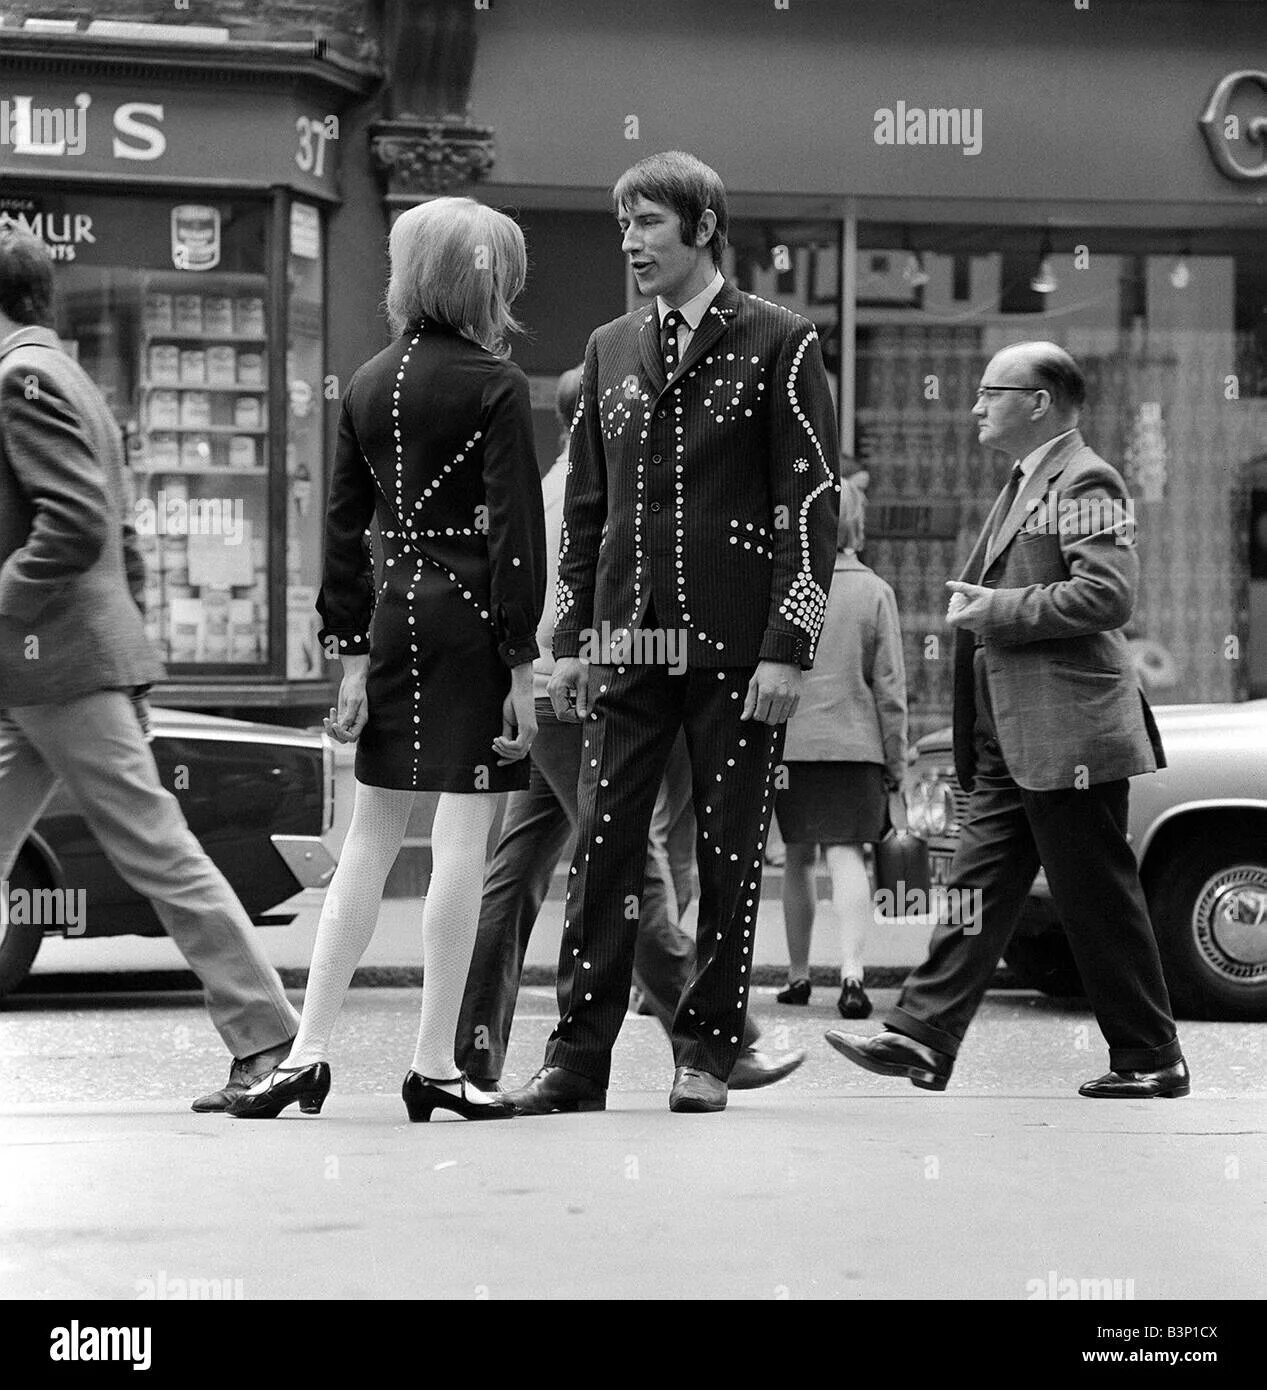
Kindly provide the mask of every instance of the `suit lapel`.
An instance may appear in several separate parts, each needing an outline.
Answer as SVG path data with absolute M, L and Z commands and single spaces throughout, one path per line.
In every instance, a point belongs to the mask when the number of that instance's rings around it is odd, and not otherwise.
M 670 380 L 675 380 L 685 372 L 691 370 L 712 348 L 728 329 L 734 319 L 738 307 L 739 293 L 730 282 L 726 281 L 717 293 L 692 337 L 690 344 L 684 357 Z
M 1058 475 L 1077 451 L 1085 446 L 1079 431 L 1075 431 L 1050 449 L 1039 463 L 1018 493 L 998 535 L 992 558 L 983 573 L 994 565 L 1017 534 L 1034 509 L 1028 505 L 1033 500 L 1043 498 L 1048 486 Z M 993 519 L 993 513 L 984 530 L 982 539 L 989 535 Z

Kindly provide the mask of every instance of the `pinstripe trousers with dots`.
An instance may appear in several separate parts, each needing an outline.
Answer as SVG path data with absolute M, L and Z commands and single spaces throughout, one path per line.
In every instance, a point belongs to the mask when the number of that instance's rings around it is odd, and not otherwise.
M 697 861 L 700 884 L 696 965 L 678 1006 L 671 1031 L 675 1062 L 727 1078 L 741 1047 L 749 997 L 764 847 L 773 805 L 773 771 L 782 752 L 785 727 L 739 719 L 754 667 L 690 668 L 678 676 L 661 664 L 590 665 L 590 715 L 586 721 L 579 784 L 576 854 L 569 875 L 558 975 L 559 1021 L 548 1043 L 545 1060 L 608 1084 L 611 1052 L 627 1010 L 645 868 L 649 822 L 667 758 L 679 727 L 684 728 L 692 768 L 693 800 L 698 823 Z

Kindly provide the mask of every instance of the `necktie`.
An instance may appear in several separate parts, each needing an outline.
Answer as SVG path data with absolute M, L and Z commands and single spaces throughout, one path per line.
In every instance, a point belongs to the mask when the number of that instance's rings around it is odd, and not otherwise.
M 661 345 L 666 377 L 671 377 L 678 364 L 678 327 L 686 321 L 678 310 L 670 310 L 664 317 L 661 324 Z
M 1001 502 L 995 516 L 985 556 L 985 563 L 987 567 L 993 560 L 998 536 L 1016 498 L 1023 475 L 1020 461 L 1014 463 L 1008 482 L 1004 489 Z

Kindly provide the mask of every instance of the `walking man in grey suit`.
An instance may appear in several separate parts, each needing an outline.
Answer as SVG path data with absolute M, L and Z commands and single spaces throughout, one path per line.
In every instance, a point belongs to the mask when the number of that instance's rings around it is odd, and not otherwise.
M 1038 341 L 1005 348 L 985 368 L 973 410 L 981 443 L 1016 462 L 958 581 L 950 581 L 949 623 L 955 630 L 954 750 L 956 773 L 969 801 L 949 880 L 953 902 L 964 890 L 980 892 L 980 920 L 936 927 L 927 960 L 910 975 L 882 1033 L 867 1037 L 831 1030 L 827 1041 L 853 1062 L 875 1073 L 904 1076 L 923 1089 L 945 1090 L 959 1046 L 1011 936 L 1040 862 L 1110 1054 L 1110 1072 L 1081 1086 L 1080 1095 L 1095 1098 L 1175 1097 L 1188 1094 L 1190 1086 L 1133 852 L 1126 837 L 1130 777 L 1165 766 L 1164 754 L 1121 629 L 1131 615 L 1139 573 L 1133 510 L 1120 475 L 1085 444 L 1077 428 L 1086 385 L 1076 362 L 1057 345 Z
M 84 371 L 63 351 L 52 325 L 52 264 L 42 241 L 20 230 L 0 227 L 0 880 L 4 879 L 60 780 L 74 795 L 93 834 L 123 879 L 150 900 L 164 927 L 204 985 L 210 1015 L 233 1058 L 227 1086 L 194 1102 L 195 1111 L 218 1111 L 285 1058 L 299 1022 L 276 972 L 262 955 L 245 909 L 189 830 L 176 798 L 163 787 L 132 699 L 164 673 L 146 640 L 139 606 L 144 570 L 125 502 L 120 434 L 104 400 Z

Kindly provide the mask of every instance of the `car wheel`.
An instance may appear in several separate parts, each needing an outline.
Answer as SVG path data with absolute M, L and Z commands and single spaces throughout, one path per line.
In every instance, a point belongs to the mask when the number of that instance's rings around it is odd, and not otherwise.
M 1016 934 L 1005 951 L 1006 964 L 1022 985 L 1057 997 L 1083 997 L 1085 989 L 1064 932 L 1058 926 L 1037 934 L 1027 935 Z
M 1267 1020 L 1267 851 L 1261 837 L 1241 832 L 1212 841 L 1194 840 L 1175 846 L 1148 885 L 1149 906 L 1175 1011 L 1191 1016 L 1243 1020 Z
M 6 910 L 0 930 L 0 998 L 15 990 L 27 976 L 41 944 L 43 932 L 39 926 L 16 925 L 9 921 Z M 20 853 L 8 879 L 8 890 L 33 890 L 50 886 L 47 878 L 34 855 L 27 848 Z

